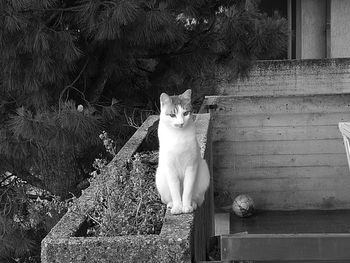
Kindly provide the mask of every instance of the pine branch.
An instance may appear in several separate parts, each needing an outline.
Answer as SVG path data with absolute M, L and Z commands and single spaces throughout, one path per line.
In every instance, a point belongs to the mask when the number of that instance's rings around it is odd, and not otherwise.
M 105 86 L 110 76 L 112 71 L 108 66 L 109 65 L 105 65 L 101 72 L 99 77 L 97 81 L 95 83 L 96 86 L 95 87 L 90 95 L 90 100 L 91 104 L 96 104 L 99 100 L 105 88 Z
M 88 64 L 89 60 L 89 58 L 88 57 L 82 68 L 75 79 L 61 91 L 59 98 L 59 105 L 62 101 L 62 98 L 65 92 L 69 89 L 73 89 L 80 93 L 86 102 L 84 93 L 79 90 L 78 89 L 74 87 L 75 83 L 78 81 L 85 70 Z M 61 108 L 60 106 L 59 108 Z
M 112 70 L 111 65 L 114 58 L 114 49 L 117 48 L 113 45 L 117 44 L 114 42 L 110 42 L 107 47 L 105 47 L 103 52 L 101 55 L 102 60 L 96 68 L 98 68 L 97 74 L 97 78 L 91 86 L 88 97 L 90 102 L 92 105 L 97 104 L 105 88 L 105 86 L 112 72 Z

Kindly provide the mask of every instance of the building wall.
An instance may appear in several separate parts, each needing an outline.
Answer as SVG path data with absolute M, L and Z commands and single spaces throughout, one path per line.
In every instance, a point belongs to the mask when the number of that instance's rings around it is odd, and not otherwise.
M 206 107 L 212 114 L 212 122 L 214 178 L 216 193 L 216 205 L 227 205 L 226 195 L 233 197 L 241 193 L 248 193 L 253 197 L 258 209 L 292 210 L 299 209 L 350 209 L 350 174 L 341 133 L 338 128 L 338 122 L 350 122 L 350 87 L 349 83 L 350 69 L 350 59 L 321 59 L 315 60 L 275 61 L 260 62 L 253 70 L 249 79 L 234 82 L 230 80 L 218 85 L 217 94 L 222 95 L 206 97 Z
M 291 33 L 289 40 L 289 58 L 304 59 L 337 58 L 342 58 L 350 57 L 350 0 L 289 0 L 283 3 L 287 6 L 289 23 L 289 29 Z M 261 0 L 265 7 L 267 6 L 271 12 L 281 7 L 272 1 L 268 0 Z
M 221 81 L 217 81 L 215 89 L 215 94 L 241 96 L 273 96 L 282 94 L 287 95 L 322 94 L 337 94 L 350 93 L 350 59 L 346 58 L 342 59 L 322 59 L 294 60 L 272 61 L 265 61 L 257 62 L 249 75 L 249 79 L 244 81 L 238 80 L 230 80 L 230 74 L 223 69 L 218 74 Z
M 298 0 L 296 4 L 296 41 L 297 45 L 296 56 L 297 59 L 324 58 L 326 57 L 326 0 Z
M 330 38 L 330 57 L 335 58 L 350 57 L 350 1 L 346 0 L 331 0 L 330 9 L 331 7 L 330 13 L 331 19 L 330 17 L 331 25 L 330 23 L 331 29 Z
M 325 37 L 326 15 L 326 0 L 303 0 L 301 4 L 302 8 L 302 40 L 302 55 L 301 53 L 303 59 L 316 58 L 324 58 L 326 53 L 325 47 L 326 47 Z

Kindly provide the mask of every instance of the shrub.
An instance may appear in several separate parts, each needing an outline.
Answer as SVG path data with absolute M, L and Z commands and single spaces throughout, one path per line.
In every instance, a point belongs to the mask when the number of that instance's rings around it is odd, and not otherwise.
M 110 163 L 105 159 L 96 159 L 95 164 L 96 171 L 92 173 L 93 175 L 92 181 L 97 178 L 104 183 L 95 194 L 94 205 L 94 209 L 88 212 L 87 216 L 90 227 L 87 234 L 91 236 L 111 236 L 122 235 L 145 234 L 156 234 L 160 232 L 166 207 L 161 201 L 157 192 L 154 181 L 156 168 L 158 161 L 158 151 L 136 153 L 131 159 L 126 162 L 118 165 L 116 160 Z M 114 157 L 116 154 L 113 140 L 109 138 L 105 131 L 100 135 L 107 152 Z

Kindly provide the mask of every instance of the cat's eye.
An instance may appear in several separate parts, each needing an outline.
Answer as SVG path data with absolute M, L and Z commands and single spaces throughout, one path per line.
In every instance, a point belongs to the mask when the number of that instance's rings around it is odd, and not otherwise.
M 190 114 L 190 111 L 187 111 L 182 114 L 185 116 L 186 116 Z
M 177 116 L 174 114 L 170 114 L 168 115 L 172 118 L 175 118 Z

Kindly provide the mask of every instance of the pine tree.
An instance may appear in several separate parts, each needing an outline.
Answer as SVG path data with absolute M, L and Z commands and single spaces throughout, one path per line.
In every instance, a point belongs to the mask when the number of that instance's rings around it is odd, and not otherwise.
M 177 93 L 192 86 L 198 80 L 210 75 L 218 65 L 228 66 L 233 77 L 243 77 L 256 59 L 279 58 L 286 48 L 287 39 L 286 20 L 278 17 L 268 17 L 258 11 L 254 0 L 194 0 L 190 1 L 174 0 L 0 0 L 0 182 L 4 172 L 11 172 L 31 184 L 48 190 L 52 193 L 63 197 L 79 193 L 79 183 L 88 176 L 93 159 L 99 151 L 98 135 L 103 129 L 108 131 L 121 146 L 139 123 L 149 112 L 156 112 L 159 95 L 163 91 Z M 17 239 L 22 239 L 24 243 L 17 252 L 13 247 L 5 250 L 20 254 L 32 246 L 31 240 L 27 242 L 17 228 L 5 217 L 0 217 L 0 221 L 10 230 L 0 242 L 12 245 L 6 238 L 16 233 Z M 4 211 L 7 205 L 7 199 L 0 199 L 0 210 Z M 8 191 L 0 187 L 0 191 Z
M 212 71 L 219 63 L 228 66 L 235 77 L 244 76 L 254 60 L 262 58 L 278 58 L 286 48 L 287 38 L 286 21 L 278 17 L 268 17 L 258 12 L 254 1 L 232 0 L 196 0 L 192 1 L 170 0 L 6 0 L 0 2 L 0 172 L 9 171 L 33 184 L 45 188 L 58 195 L 67 196 L 86 175 L 92 155 L 98 144 L 98 133 L 103 129 L 110 129 L 121 142 L 125 139 L 125 116 L 137 109 L 140 117 L 144 109 L 155 110 L 157 98 L 162 91 L 178 91 L 192 86 L 195 80 Z
M 65 19 L 65 15 L 60 11 L 61 1 L 29 1 L 18 0 L 14 1 L 0 1 L 0 8 L 0 124 L 0 171 L 9 171 L 33 184 L 49 190 L 55 194 L 66 196 L 69 192 L 73 192 L 83 173 L 79 166 L 79 160 L 89 148 L 97 144 L 98 133 L 101 128 L 101 116 L 93 114 L 94 110 L 88 103 L 82 112 L 77 110 L 76 102 L 72 102 L 70 92 L 75 91 L 84 97 L 82 92 L 74 86 L 78 78 L 77 71 L 80 65 L 81 53 L 77 43 L 78 33 L 68 28 Z

